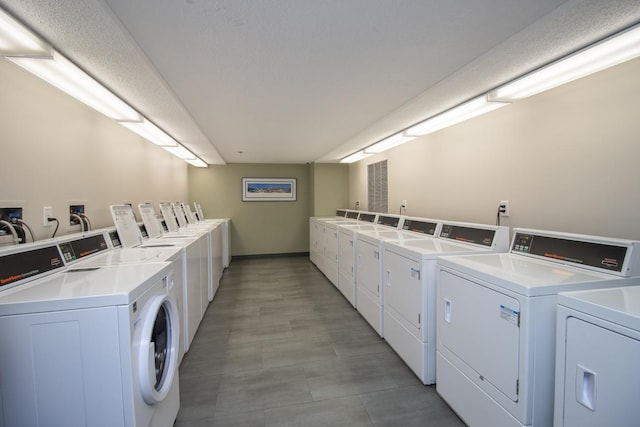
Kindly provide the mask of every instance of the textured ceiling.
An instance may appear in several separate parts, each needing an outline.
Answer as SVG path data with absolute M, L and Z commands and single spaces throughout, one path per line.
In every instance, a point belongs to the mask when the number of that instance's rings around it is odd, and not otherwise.
M 479 94 L 517 76 L 640 21 L 640 2 L 608 0 L 466 0 L 456 1 L 416 0 L 260 0 L 0 0 L 0 4 L 44 36 L 58 49 L 209 163 L 238 162 L 281 163 L 331 162 L 426 117 Z

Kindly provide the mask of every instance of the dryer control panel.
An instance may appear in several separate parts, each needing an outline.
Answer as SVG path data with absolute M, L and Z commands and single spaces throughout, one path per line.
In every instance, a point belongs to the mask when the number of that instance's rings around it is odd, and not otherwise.
M 513 241 L 511 252 L 536 256 L 581 266 L 587 266 L 608 271 L 622 272 L 629 247 L 605 242 L 594 242 L 567 238 L 563 236 L 539 235 L 532 233 L 516 232 Z

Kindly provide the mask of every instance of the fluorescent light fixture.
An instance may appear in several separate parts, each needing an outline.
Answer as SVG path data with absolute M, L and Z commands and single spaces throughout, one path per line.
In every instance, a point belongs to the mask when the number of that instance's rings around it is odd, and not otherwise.
M 52 47 L 36 35 L 25 26 L 0 8 L 0 56 L 30 56 L 51 57 L 52 53 Z
M 613 66 L 640 56 L 640 26 L 636 26 L 631 29 L 578 52 L 495 89 L 489 92 L 488 96 L 490 100 L 516 100 L 528 97 Z
M 205 168 L 208 167 L 207 163 L 202 160 L 198 158 L 194 159 L 185 159 L 186 162 L 196 167 L 201 167 Z
M 23 57 L 7 57 L 7 59 L 15 63 L 73 97 L 106 116 L 118 121 L 141 121 L 142 117 L 131 107 L 58 52 L 53 50 L 51 59 Z
M 368 157 L 372 155 L 373 154 L 366 153 L 362 150 L 345 157 L 340 160 L 340 163 L 353 163 Z
M 172 154 L 177 157 L 184 160 L 193 160 L 197 159 L 197 156 L 196 156 L 190 151 L 183 146 L 181 145 L 177 145 L 179 146 L 171 147 L 163 146 L 164 149 Z
M 412 140 L 416 138 L 413 136 L 407 136 L 402 133 L 397 133 L 378 142 L 366 148 L 365 148 L 364 152 L 368 154 L 375 153 L 380 153 L 387 150 Z
M 505 106 L 510 104 L 503 102 L 492 102 L 488 101 L 486 96 L 482 95 L 435 116 L 421 122 L 411 127 L 403 133 L 407 136 L 422 136 L 442 129 L 483 114 Z
M 159 146 L 170 146 L 174 147 L 178 146 L 178 142 L 176 140 L 159 128 L 145 118 L 144 117 L 142 122 L 134 122 L 120 121 L 119 123 L 123 126 L 131 130 L 151 142 Z

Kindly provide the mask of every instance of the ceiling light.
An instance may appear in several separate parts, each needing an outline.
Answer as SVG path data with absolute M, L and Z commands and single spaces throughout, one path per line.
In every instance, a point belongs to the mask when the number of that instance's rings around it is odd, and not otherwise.
M 490 102 L 485 95 L 483 95 L 466 102 L 455 107 L 421 122 L 411 127 L 403 133 L 407 136 L 422 136 L 442 129 L 510 104 L 503 102 Z
M 190 151 L 183 146 L 181 145 L 177 145 L 179 146 L 171 147 L 163 146 L 164 149 L 169 152 L 175 156 L 184 160 L 193 160 L 197 159 L 197 156 L 196 156 Z
M 613 66 L 640 56 L 640 25 L 629 30 L 583 50 L 515 80 L 491 91 L 488 95 L 490 100 L 515 100 L 528 97 Z
M 52 51 L 52 47 L 36 35 L 25 26 L 0 8 L 0 56 L 32 56 L 51 57 Z
M 397 133 L 378 142 L 366 148 L 365 148 L 364 152 L 368 154 L 375 153 L 380 153 L 387 150 L 412 140 L 416 138 L 413 136 L 407 136 L 402 133 Z
M 207 163 L 202 160 L 198 158 L 194 159 L 185 159 L 186 162 L 196 167 L 204 167 L 204 168 L 208 167 Z
M 50 59 L 22 57 L 6 57 L 11 61 L 22 67 L 73 97 L 108 117 L 120 121 L 141 121 L 142 117 L 131 107 L 58 52 L 54 50 Z
M 372 155 L 373 154 L 366 153 L 362 150 L 345 157 L 340 160 L 340 163 L 353 163 L 368 157 Z
M 159 128 L 145 118 L 144 117 L 142 122 L 134 122 L 120 121 L 119 123 L 123 126 L 131 130 L 151 142 L 159 146 L 178 146 L 178 142 L 176 140 Z

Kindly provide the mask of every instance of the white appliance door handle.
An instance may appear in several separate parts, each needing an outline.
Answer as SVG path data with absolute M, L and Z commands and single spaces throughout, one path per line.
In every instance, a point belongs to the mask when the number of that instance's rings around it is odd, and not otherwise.
M 374 251 L 373 254 L 374 252 L 374 257 L 375 259 L 379 259 L 379 251 Z
M 592 411 L 595 411 L 597 395 L 596 373 L 580 365 L 576 365 L 576 401 Z
M 452 304 L 451 300 L 445 298 L 444 301 L 444 319 L 447 323 L 451 324 Z
M 387 272 L 387 287 L 390 287 L 391 286 L 391 282 L 390 277 L 391 277 L 391 273 L 388 269 Z

